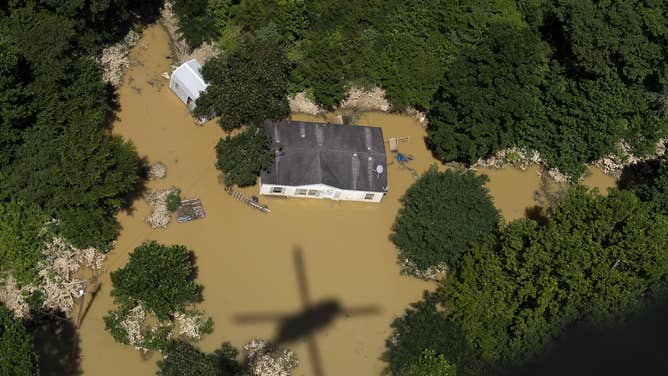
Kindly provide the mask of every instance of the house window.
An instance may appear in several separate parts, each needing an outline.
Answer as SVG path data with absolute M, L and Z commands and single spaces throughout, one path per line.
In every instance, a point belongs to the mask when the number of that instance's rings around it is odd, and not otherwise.
M 284 188 L 282 187 L 273 187 L 271 192 L 275 194 L 282 194 L 284 192 Z
M 365 200 L 373 200 L 375 196 L 375 194 L 371 193 L 366 193 L 364 197 Z
M 308 190 L 308 196 L 317 197 L 318 197 L 320 192 L 319 190 L 311 189 L 312 190 Z
M 295 195 L 305 196 L 307 193 L 307 189 L 299 188 L 298 187 L 295 191 Z

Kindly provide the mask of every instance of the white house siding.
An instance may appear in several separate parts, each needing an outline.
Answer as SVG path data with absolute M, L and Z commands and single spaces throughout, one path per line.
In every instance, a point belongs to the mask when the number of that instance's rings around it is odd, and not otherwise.
M 371 192 L 348 190 L 344 190 L 326 185 L 321 184 L 300 186 L 287 186 L 267 184 L 260 183 L 260 194 L 267 195 L 292 197 L 307 198 L 317 198 L 322 199 L 326 198 L 338 201 L 339 200 L 351 201 L 370 202 L 379 203 L 385 194 L 381 192 Z
M 190 111 L 194 110 L 195 106 L 195 102 L 199 97 L 201 92 L 203 92 L 208 86 L 201 75 L 201 67 L 196 60 L 190 60 L 179 67 L 171 74 L 169 88 L 176 94 L 183 103 L 187 104 Z

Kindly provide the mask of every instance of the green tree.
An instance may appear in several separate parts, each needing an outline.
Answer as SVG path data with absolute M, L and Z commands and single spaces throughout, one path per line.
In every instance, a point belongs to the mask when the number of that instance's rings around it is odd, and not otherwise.
M 233 376 L 242 374 L 242 365 L 236 360 L 238 351 L 228 343 L 224 343 L 221 348 L 212 353 L 204 353 L 189 343 L 177 340 L 170 343 L 163 353 L 163 360 L 158 362 L 157 376 Z
M 386 351 L 383 355 L 383 359 L 388 363 L 388 370 L 395 375 L 412 375 L 408 372 L 414 372 L 413 375 L 420 375 L 422 371 L 428 371 L 427 366 L 445 362 L 457 365 L 458 371 L 465 371 L 461 374 L 490 374 L 487 369 L 476 363 L 475 357 L 461 330 L 456 322 L 447 318 L 439 308 L 438 297 L 432 293 L 425 293 L 422 301 L 411 304 L 404 314 L 392 322 L 391 327 L 393 331 L 391 336 L 386 342 Z M 437 353 L 436 359 L 429 359 L 429 355 L 425 356 L 424 348 Z
M 547 47 L 542 43 L 537 35 L 527 28 L 517 29 L 509 25 L 502 24 L 491 27 L 484 41 L 478 45 L 462 49 L 446 73 L 445 80 L 434 99 L 434 105 L 430 111 L 429 144 L 440 159 L 472 163 L 501 149 L 515 145 L 527 138 L 528 131 L 543 113 L 540 86 L 547 71 Z
M 134 306 L 140 302 L 160 320 L 167 320 L 178 310 L 184 308 L 186 304 L 199 301 L 201 286 L 193 282 L 194 266 L 192 254 L 186 247 L 178 245 L 166 246 L 153 242 L 140 245 L 134 249 L 127 264 L 122 268 L 111 273 L 112 289 L 111 293 L 117 303 L 123 306 Z
M 668 275 L 668 223 L 665 217 L 654 215 L 648 207 L 628 192 L 611 191 L 607 198 L 578 186 L 570 191 L 544 227 L 527 220 L 516 221 L 504 228 L 499 237 L 492 237 L 474 247 L 471 252 L 463 256 L 455 271 L 449 275 L 439 293 L 449 318 L 461 328 L 464 337 L 484 361 L 504 366 L 517 366 L 534 359 L 559 337 L 569 327 L 579 322 L 601 327 L 626 320 L 666 291 L 665 280 Z
M 561 75 L 560 68 L 554 66 L 543 97 L 545 108 L 543 118 L 537 118 L 537 125 L 524 138 L 530 146 L 540 151 L 542 157 L 550 167 L 556 167 L 577 179 L 586 169 L 586 164 L 616 151 L 616 144 L 622 139 L 632 142 L 639 155 L 651 145 L 655 145 L 658 138 L 666 130 L 666 119 L 652 108 L 650 98 L 638 88 L 627 88 L 621 81 L 601 79 L 595 80 L 577 79 L 568 79 Z
M 187 42 L 189 47 L 194 49 L 198 47 L 204 42 L 212 40 L 218 36 L 220 32 L 217 23 L 220 22 L 216 17 L 211 17 L 211 8 L 209 0 L 175 0 L 173 8 L 179 19 L 179 31 Z M 216 7 L 212 10 L 224 10 L 225 4 L 219 1 L 215 3 Z
M 408 270 L 413 274 L 419 274 L 439 265 L 453 266 L 457 261 L 470 247 L 470 243 L 482 240 L 497 228 L 500 218 L 499 212 L 494 206 L 488 190 L 484 185 L 488 180 L 487 176 L 456 170 L 447 170 L 441 173 L 433 166 L 420 177 L 407 191 L 401 200 L 403 205 L 396 218 L 391 239 L 400 251 L 400 258 L 405 258 L 415 266 L 415 270 Z
M 286 117 L 289 113 L 286 84 L 290 68 L 284 49 L 275 39 L 249 39 L 229 53 L 208 61 L 203 68 L 203 75 L 209 84 L 208 88 L 197 101 L 195 112 L 196 116 L 208 116 L 213 113 L 221 115 L 220 124 L 226 131 L 246 125 L 260 125 L 266 119 L 280 120 Z
M 437 355 L 433 350 L 424 350 L 421 358 L 415 363 L 410 366 L 403 374 L 407 376 L 456 376 L 456 368 L 441 355 Z
M 216 167 L 224 173 L 225 185 L 230 188 L 232 185 L 245 186 L 254 185 L 261 171 L 269 166 L 272 162 L 271 147 L 271 143 L 269 138 L 263 128 L 251 127 L 234 136 L 227 136 L 216 144 L 217 162 Z
M 15 48 L 9 35 L 2 33 L 0 37 L 0 170 L 11 162 L 20 143 L 23 130 L 30 125 L 32 112 L 29 103 L 31 99 L 30 94 L 25 87 L 26 82 L 21 72 L 26 69 L 24 60 Z M 4 31 L 0 26 L 0 32 Z
M 663 158 L 658 160 L 652 160 L 640 163 L 635 166 L 631 166 L 628 170 L 623 173 L 619 184 L 621 189 L 630 190 L 642 201 L 646 202 L 653 207 L 655 212 L 664 216 L 668 217 L 668 164 Z M 632 176 L 624 176 L 629 174 Z
M 44 240 L 43 235 L 45 224 L 48 219 L 36 205 L 20 201 L 13 200 L 6 203 L 0 203 L 0 272 L 8 272 L 21 283 L 31 283 L 37 278 L 36 267 L 41 257 L 41 252 Z
M 13 169 L 13 174 L 7 178 L 10 190 L 24 200 L 38 204 L 63 221 L 58 227 L 74 245 L 81 247 L 94 245 L 104 247 L 116 237 L 117 227 L 111 216 L 120 208 L 128 194 L 134 190 L 137 183 L 137 159 L 133 145 L 125 142 L 121 139 L 107 134 L 98 128 L 94 118 L 74 115 L 71 123 L 65 128 L 41 126 L 32 129 L 26 133 L 25 142 L 19 150 Z
M 4 305 L 0 304 L 0 375 L 15 376 L 23 376 L 38 375 L 37 358 L 37 354 L 34 352 L 31 338 L 22 324 L 14 319 L 11 312 Z
M 618 79 L 631 84 L 643 84 L 654 90 L 661 91 L 668 83 L 668 22 L 665 15 L 668 10 L 668 5 L 661 1 L 623 1 L 599 2 L 591 0 L 577 1 L 556 1 L 551 1 L 553 9 L 545 18 L 551 23 L 551 30 L 560 34 L 558 38 L 552 38 L 560 59 L 568 59 L 578 74 Z

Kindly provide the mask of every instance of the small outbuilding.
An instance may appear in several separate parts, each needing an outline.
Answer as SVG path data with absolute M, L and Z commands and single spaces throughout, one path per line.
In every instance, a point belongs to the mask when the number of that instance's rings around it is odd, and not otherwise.
M 202 66 L 200 65 L 195 58 L 184 63 L 173 72 L 170 79 L 170 88 L 188 107 L 189 111 L 193 111 L 196 106 L 196 101 L 199 97 L 201 92 L 205 91 L 208 86 L 201 73 Z
M 263 126 L 272 139 L 273 162 L 269 168 L 260 175 L 260 194 L 270 195 L 370 202 L 380 202 L 388 188 L 386 155 L 382 129 L 377 127 L 291 121 L 272 122 L 267 120 Z

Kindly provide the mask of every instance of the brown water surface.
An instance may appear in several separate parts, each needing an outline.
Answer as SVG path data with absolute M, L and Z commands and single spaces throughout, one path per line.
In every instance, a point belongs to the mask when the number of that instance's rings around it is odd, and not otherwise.
M 388 238 L 401 195 L 414 180 L 408 171 L 389 161 L 388 172 L 390 190 L 381 204 L 343 203 L 322 200 L 261 198 L 273 211 L 269 214 L 263 214 L 231 199 L 218 183 L 214 147 L 224 133 L 213 121 L 200 128 L 194 124 L 185 107 L 169 89 L 161 73 L 170 70 L 171 61 L 167 35 L 160 26 L 146 28 L 142 38 L 131 54 L 133 63 L 126 75 L 119 93 L 120 106 L 114 132 L 133 142 L 139 154 L 151 162 L 162 161 L 168 166 L 166 179 L 149 182 L 149 188 L 180 187 L 184 197 L 197 197 L 202 200 L 207 218 L 182 225 L 173 222 L 166 230 L 154 230 L 142 221 L 149 211 L 145 201 L 135 200 L 131 211 L 118 214 L 123 229 L 99 279 L 101 288 L 85 317 L 80 332 L 83 373 L 87 375 L 154 375 L 158 354 L 146 361 L 133 349 L 115 343 L 105 331 L 102 318 L 112 306 L 108 273 L 126 264 L 129 252 L 143 241 L 151 239 L 168 244 L 184 244 L 196 253 L 198 271 L 197 282 L 204 286 L 204 302 L 198 307 L 215 320 L 215 331 L 198 344 L 209 352 L 226 340 L 239 347 L 253 338 L 275 339 L 281 323 L 277 316 L 304 313 L 294 249 L 301 249 L 309 303 L 318 308 L 308 312 L 317 315 L 337 307 L 350 308 L 361 307 L 374 308 L 361 315 L 340 315 L 312 334 L 325 375 L 379 375 L 384 365 L 380 359 L 392 320 L 433 285 L 413 278 L 401 276 L 396 261 L 396 252 Z M 490 177 L 489 188 L 507 220 L 523 216 L 525 208 L 535 204 L 533 197 L 541 182 L 534 168 L 526 172 L 508 168 L 501 170 L 484 170 Z M 413 167 L 420 173 L 435 161 L 423 143 L 424 129 L 411 118 L 393 114 L 369 113 L 361 116 L 357 123 L 382 126 L 385 137 L 409 137 L 409 142 L 400 144 L 400 151 L 414 156 Z M 288 345 L 296 350 L 301 360 L 297 375 L 314 375 L 305 335 Z M 267 320 L 240 323 L 239 316 L 256 314 L 266 316 Z M 314 120 L 323 118 L 295 115 L 297 119 Z M 243 191 L 257 195 L 257 186 Z

